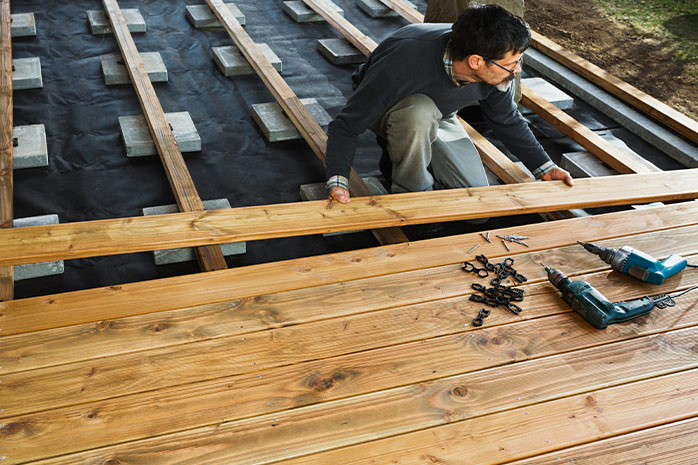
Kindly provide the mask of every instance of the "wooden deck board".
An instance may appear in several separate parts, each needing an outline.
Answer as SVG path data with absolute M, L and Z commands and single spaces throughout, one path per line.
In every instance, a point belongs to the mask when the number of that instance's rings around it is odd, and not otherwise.
M 12 228 L 14 219 L 13 206 L 13 109 L 11 24 L 10 5 L 9 0 L 0 0 L 0 228 Z M 14 270 L 12 266 L 0 266 L 0 301 L 11 300 L 14 295 Z

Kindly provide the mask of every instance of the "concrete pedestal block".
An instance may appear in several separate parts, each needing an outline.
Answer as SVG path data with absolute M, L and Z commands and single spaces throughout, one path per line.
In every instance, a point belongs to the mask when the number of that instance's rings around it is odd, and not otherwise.
M 18 126 L 13 128 L 13 144 L 16 139 L 17 145 L 13 149 L 13 168 L 18 169 L 40 167 L 48 166 L 48 157 L 45 127 L 42 123 L 34 125 Z
M 311 184 L 305 184 L 300 186 L 300 198 L 305 201 L 322 200 L 326 200 L 328 197 L 328 192 L 325 183 L 315 183 Z M 376 177 L 364 177 L 362 179 L 369 189 L 374 195 L 385 195 L 389 193 Z M 334 236 L 359 232 L 364 230 L 356 230 L 352 231 L 344 231 L 328 233 L 324 233 L 323 236 Z
M 548 101 L 561 110 L 566 110 L 571 108 L 574 103 L 573 98 L 568 95 L 542 78 L 537 77 L 533 78 L 529 78 L 521 79 L 521 83 Z M 522 105 L 519 105 L 519 109 L 523 115 L 533 113 L 533 111 Z
M 308 22 L 321 22 L 325 21 L 322 17 L 309 7 L 301 0 L 295 0 L 291 1 L 285 1 L 282 5 L 283 10 L 297 22 L 301 23 Z M 344 11 L 335 5 L 335 11 L 342 16 L 344 15 Z
M 12 38 L 36 36 L 36 26 L 34 12 L 24 13 L 11 14 L 11 34 Z
M 185 262 L 196 260 L 195 250 L 191 248 L 175 248 L 177 249 L 158 250 L 153 252 L 155 265 L 160 265 Z M 143 216 L 174 213 L 180 212 L 176 204 L 168 205 L 148 207 L 143 208 Z M 220 245 L 223 255 L 228 256 L 237 255 L 246 253 L 246 242 L 236 242 L 238 243 L 222 244 Z M 204 200 L 203 203 L 205 210 L 210 210 L 232 208 L 227 198 L 220 198 L 222 199 Z
M 60 260 L 56 261 L 17 265 L 14 266 L 14 281 L 61 274 L 64 273 L 64 262 Z M 16 228 L 56 224 L 60 222 L 57 214 L 48 214 L 39 216 L 14 219 L 12 224 Z
M 157 151 L 144 116 L 140 115 L 127 116 L 119 117 L 119 124 L 128 157 L 137 157 L 142 156 L 157 155 Z M 188 112 L 177 112 L 173 113 L 166 113 L 165 116 L 171 126 L 176 141 L 181 152 L 192 152 L 201 150 L 201 139 Z
M 106 86 L 107 85 L 131 84 L 131 80 L 121 54 L 110 54 L 100 56 L 102 71 Z M 168 73 L 165 65 L 159 52 L 145 52 L 140 54 L 146 71 L 152 83 L 153 82 L 168 82 Z
M 214 60 L 226 77 L 257 74 L 247 60 L 236 46 L 212 47 Z M 269 46 L 265 43 L 258 44 L 258 46 L 263 55 L 269 60 L 275 70 L 281 73 L 282 69 L 282 62 Z
M 284 113 L 282 109 L 278 103 L 272 102 L 273 103 L 252 104 L 252 117 L 257 123 L 264 134 L 270 142 L 300 139 L 303 138 L 291 121 Z M 300 99 L 300 100 L 320 126 L 325 130 L 332 118 L 328 114 L 315 98 Z
M 88 10 L 87 15 L 91 31 L 91 33 L 96 35 L 113 33 L 107 14 L 105 10 Z M 133 33 L 138 32 L 146 32 L 146 24 L 138 9 L 121 9 L 122 13 L 127 24 L 128 30 Z
M 378 0 L 356 0 L 358 7 L 371 17 L 395 17 L 400 15 L 389 7 L 384 4 Z M 415 5 L 408 1 L 407 4 L 412 8 L 416 9 Z
M 43 87 L 40 58 L 38 57 L 33 57 L 29 58 L 19 58 L 11 60 L 13 69 L 12 76 L 12 82 L 13 90 L 19 90 L 41 88 Z
M 336 65 L 355 64 L 366 61 L 366 57 L 352 44 L 346 38 L 331 38 L 329 39 L 319 39 L 317 47 L 320 52 L 332 63 Z
M 560 167 L 570 172 L 573 178 L 580 178 L 606 176 L 618 174 L 616 171 L 607 166 L 592 154 L 587 151 L 582 151 L 578 152 L 563 153 L 560 165 Z
M 199 5 L 190 5 L 186 6 L 186 14 L 188 19 L 195 28 L 224 28 L 207 4 L 201 4 Z M 235 18 L 241 25 L 245 25 L 245 16 L 234 3 L 224 3 L 228 8 Z

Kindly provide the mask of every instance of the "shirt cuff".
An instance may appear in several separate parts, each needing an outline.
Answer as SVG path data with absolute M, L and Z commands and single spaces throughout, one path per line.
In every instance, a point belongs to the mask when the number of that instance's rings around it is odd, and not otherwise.
M 326 187 L 328 190 L 332 187 L 336 186 L 344 189 L 349 191 L 348 181 L 346 177 L 339 175 L 335 175 L 331 177 L 326 183 Z
M 553 169 L 557 167 L 557 166 L 553 161 L 549 161 L 539 167 L 535 170 L 534 170 L 532 174 L 534 175 L 535 179 L 539 179 L 545 174 Z

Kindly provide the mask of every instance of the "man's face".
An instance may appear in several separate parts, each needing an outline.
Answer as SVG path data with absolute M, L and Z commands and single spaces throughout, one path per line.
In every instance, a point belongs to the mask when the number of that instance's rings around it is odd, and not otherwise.
M 502 90 L 506 89 L 517 74 L 521 72 L 521 64 L 523 56 L 522 52 L 512 53 L 514 52 L 508 52 L 503 58 L 498 60 L 492 60 L 485 58 L 486 66 L 482 68 L 481 74 L 479 76 L 482 81 L 495 86 Z

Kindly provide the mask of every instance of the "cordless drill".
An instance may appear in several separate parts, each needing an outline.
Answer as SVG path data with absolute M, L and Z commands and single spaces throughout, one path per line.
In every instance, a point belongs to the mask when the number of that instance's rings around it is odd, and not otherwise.
M 628 302 L 612 303 L 590 284 L 583 280 L 572 281 L 563 273 L 559 270 L 543 265 L 547 273 L 548 280 L 561 291 L 563 300 L 571 306 L 576 312 L 597 329 L 604 329 L 610 324 L 624 322 L 649 313 L 659 301 L 646 297 Z
M 619 249 L 601 247 L 594 244 L 578 241 L 586 250 L 598 256 L 615 270 L 634 277 L 643 281 L 658 285 L 663 283 L 665 279 L 683 270 L 687 265 L 687 260 L 676 254 L 671 255 L 663 261 L 660 261 L 643 252 L 628 246 L 624 246 Z

